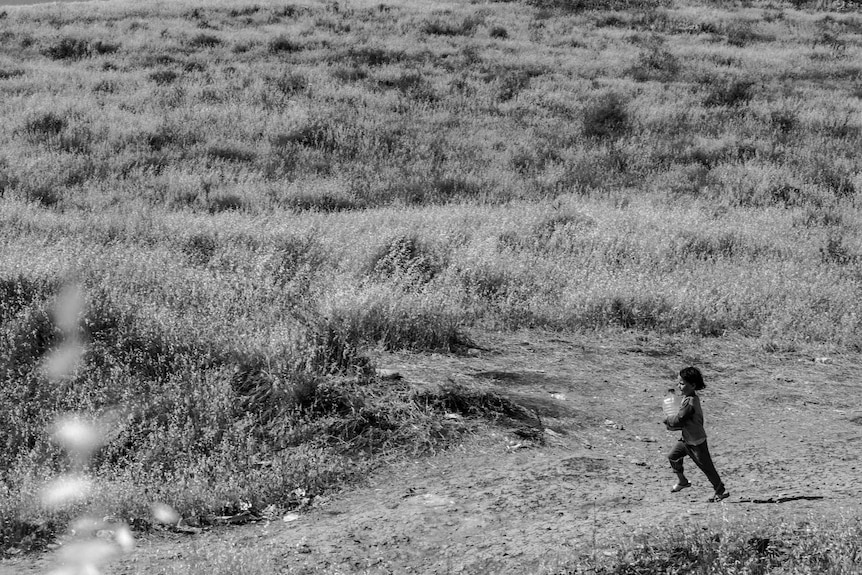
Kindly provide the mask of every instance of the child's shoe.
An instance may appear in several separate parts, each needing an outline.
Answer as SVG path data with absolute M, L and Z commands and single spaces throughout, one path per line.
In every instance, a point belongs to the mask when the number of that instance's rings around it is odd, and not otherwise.
M 715 493 L 712 497 L 708 499 L 708 502 L 719 502 L 729 497 L 730 493 L 726 490 L 725 490 L 720 493 Z
M 692 486 L 693 485 L 689 482 L 684 482 L 686 483 L 678 483 L 673 486 L 671 490 L 672 494 L 683 490 Z

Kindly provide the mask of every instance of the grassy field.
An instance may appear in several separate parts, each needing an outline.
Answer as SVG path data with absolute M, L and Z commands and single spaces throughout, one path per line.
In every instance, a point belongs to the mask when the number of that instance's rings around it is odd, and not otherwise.
M 599 0 L 259 2 L 184 1 L 140 5 L 116 1 L 0 8 L 0 349 L 3 545 L 10 546 L 56 528 L 93 499 L 45 510 L 39 487 L 70 464 L 48 431 L 62 414 L 79 413 L 101 425 L 100 446 L 84 464 L 108 512 L 132 522 L 148 522 L 150 501 L 164 502 L 188 517 L 207 517 L 246 507 L 294 507 L 362 474 L 382 458 L 444 447 L 448 437 L 434 402 L 374 377 L 373 350 L 464 351 L 470 329 L 633 330 L 712 337 L 741 334 L 768 352 L 807 346 L 857 352 L 862 346 L 862 232 L 860 216 L 862 125 L 862 23 L 857 4 Z M 471 398 L 493 411 L 494 401 Z

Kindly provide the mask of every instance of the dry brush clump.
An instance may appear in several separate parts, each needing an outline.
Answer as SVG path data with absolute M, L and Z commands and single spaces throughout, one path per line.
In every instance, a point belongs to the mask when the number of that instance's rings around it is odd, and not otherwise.
M 363 341 L 378 334 L 362 326 L 345 326 L 340 316 L 313 317 L 313 309 L 293 316 L 299 323 L 295 341 L 275 355 L 225 344 L 188 333 L 189 327 L 159 325 L 109 291 L 93 290 L 69 329 L 55 305 L 62 282 L 12 275 L 3 282 L 2 335 L 6 344 L 0 362 L 4 384 L 4 458 L 10 462 L 5 474 L 7 490 L 2 504 L 17 511 L 6 516 L 3 527 L 5 546 L 41 545 L 34 533 L 51 536 L 79 509 L 40 509 L 25 496 L 35 477 L 49 477 L 63 470 L 63 459 L 46 433 L 52 422 L 67 413 L 93 414 L 111 419 L 105 442 L 92 452 L 87 469 L 116 498 L 111 511 L 128 520 L 148 521 L 135 515 L 148 504 L 139 497 L 168 503 L 184 516 L 206 521 L 241 501 L 251 502 L 257 510 L 272 504 L 287 508 L 294 504 L 291 494 L 300 489 L 310 499 L 367 470 L 378 455 L 406 449 L 419 452 L 445 440 L 434 415 L 418 405 L 406 388 L 399 391 L 376 385 L 369 360 L 361 355 Z M 405 331 L 389 344 L 406 345 L 409 329 L 397 321 L 392 324 Z M 78 345 L 71 356 L 63 352 L 71 328 Z M 67 361 L 65 372 L 52 375 L 54 356 Z M 287 263 L 299 274 L 300 263 Z M 413 327 L 429 323 L 422 317 Z

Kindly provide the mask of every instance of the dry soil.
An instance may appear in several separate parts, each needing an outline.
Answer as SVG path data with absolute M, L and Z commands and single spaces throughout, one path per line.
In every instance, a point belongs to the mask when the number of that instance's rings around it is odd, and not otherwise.
M 691 339 L 622 334 L 600 337 L 521 332 L 514 334 L 473 334 L 479 348 L 466 355 L 384 354 L 378 358 L 380 367 L 398 371 L 406 383 L 425 389 L 453 381 L 501 393 L 540 416 L 545 433 L 533 438 L 520 437 L 512 427 L 450 417 L 454 423 L 473 428 L 460 446 L 429 456 L 391 463 L 364 482 L 315 505 L 307 511 L 250 524 L 185 533 L 165 531 L 137 535 L 137 549 L 110 564 L 105 573 L 525 573 L 552 573 L 578 558 L 612 556 L 620 546 L 650 535 L 658 526 L 718 530 L 751 518 L 784 521 L 857 516 L 859 508 L 858 472 L 862 415 L 857 396 L 862 357 L 820 352 L 766 353 L 753 341 L 721 339 Z M 703 369 L 708 387 L 701 395 L 713 458 L 732 496 L 719 504 L 706 502 L 712 491 L 704 476 L 689 463 L 693 488 L 671 495 L 673 480 L 665 455 L 679 435 L 664 429 L 661 401 L 682 366 L 692 364 Z M 56 552 L 11 558 L 0 561 L 0 573 L 46 573 L 56 566 Z

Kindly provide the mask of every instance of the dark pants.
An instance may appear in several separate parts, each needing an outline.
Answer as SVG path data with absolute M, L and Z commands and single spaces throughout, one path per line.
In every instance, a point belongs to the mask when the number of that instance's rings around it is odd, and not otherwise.
M 683 462 L 684 457 L 688 455 L 707 477 L 711 483 L 716 493 L 720 493 L 724 492 L 724 486 L 712 461 L 706 441 L 698 445 L 689 445 L 680 440 L 668 455 L 671 467 L 677 474 L 682 479 L 684 471 Z

